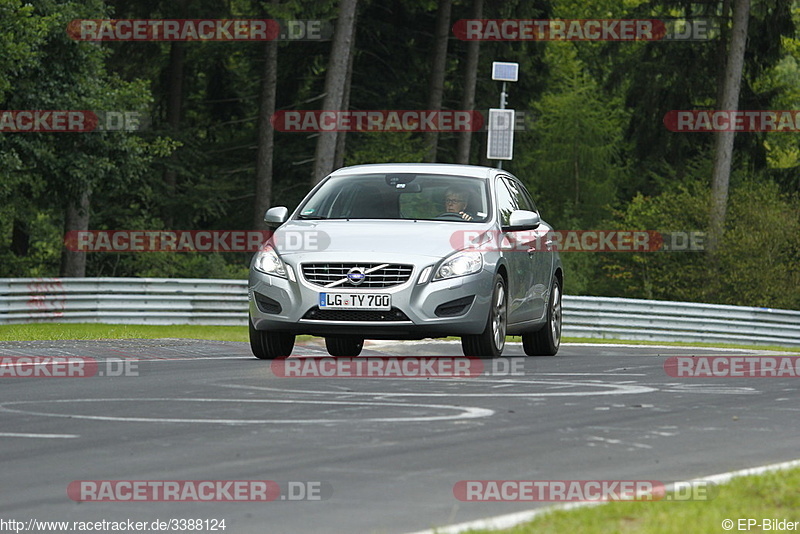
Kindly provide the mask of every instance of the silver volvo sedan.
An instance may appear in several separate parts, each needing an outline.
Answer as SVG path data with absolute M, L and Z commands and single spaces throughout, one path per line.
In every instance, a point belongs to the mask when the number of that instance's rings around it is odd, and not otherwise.
M 444 164 L 376 164 L 342 168 L 329 175 L 312 190 L 291 215 L 286 207 L 273 207 L 266 212 L 265 221 L 277 229 L 252 259 L 249 280 L 249 323 L 251 350 L 257 358 L 268 359 L 290 355 L 297 334 L 324 336 L 328 352 L 334 356 L 359 356 L 365 339 L 418 339 L 430 337 L 460 336 L 464 355 L 491 358 L 501 355 L 507 335 L 521 335 L 526 355 L 555 355 L 560 345 L 563 266 L 547 235 L 553 229 L 543 221 L 525 186 L 510 173 L 494 168 Z

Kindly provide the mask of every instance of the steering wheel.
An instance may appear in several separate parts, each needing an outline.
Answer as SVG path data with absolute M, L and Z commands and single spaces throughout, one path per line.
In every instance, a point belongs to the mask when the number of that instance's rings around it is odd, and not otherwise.
M 436 216 L 436 218 L 455 218 L 461 220 L 466 220 L 468 219 L 463 219 L 461 214 L 460 213 L 452 212 L 445 212 Z

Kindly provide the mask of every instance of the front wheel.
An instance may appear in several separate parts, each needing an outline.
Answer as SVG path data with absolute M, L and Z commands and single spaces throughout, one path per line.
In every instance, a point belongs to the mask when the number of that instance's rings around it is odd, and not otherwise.
M 251 350 L 255 357 L 259 359 L 273 359 L 281 357 L 286 357 L 290 355 L 294 345 L 296 336 L 292 333 L 269 331 L 261 331 L 254 328 L 251 321 L 248 321 L 249 325 L 249 335 Z
M 326 349 L 331 356 L 346 356 L 355 357 L 359 355 L 363 348 L 364 338 L 353 336 L 338 336 L 325 337 Z
M 472 356 L 484 358 L 496 358 L 500 356 L 504 348 L 507 325 L 507 297 L 505 281 L 498 273 L 495 277 L 491 304 L 485 329 L 481 334 L 462 336 L 462 350 L 465 356 Z
M 562 305 L 561 284 L 557 278 L 553 279 L 548 306 L 547 317 L 547 321 L 543 328 L 535 332 L 526 333 L 522 335 L 523 348 L 526 355 L 531 356 L 551 356 L 556 354 L 559 349 L 561 337 L 562 315 Z

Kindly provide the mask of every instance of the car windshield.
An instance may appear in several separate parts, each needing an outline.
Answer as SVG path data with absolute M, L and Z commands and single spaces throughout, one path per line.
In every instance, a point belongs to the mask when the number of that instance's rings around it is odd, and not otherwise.
M 383 173 L 366 175 L 338 176 L 328 179 L 301 207 L 299 213 L 300 219 L 387 219 L 432 220 L 460 222 L 485 222 L 489 217 L 489 204 L 486 181 L 479 178 L 459 176 L 407 173 Z

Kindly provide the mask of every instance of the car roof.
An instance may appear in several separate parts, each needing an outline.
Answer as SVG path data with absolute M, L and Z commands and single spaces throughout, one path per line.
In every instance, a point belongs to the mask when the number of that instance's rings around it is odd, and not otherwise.
M 454 175 L 474 177 L 487 179 L 502 171 L 495 168 L 469 165 L 426 163 L 384 163 L 382 164 L 376 164 L 360 165 L 340 168 L 332 173 L 331 176 L 344 175 L 353 175 L 379 173 L 408 173 Z

